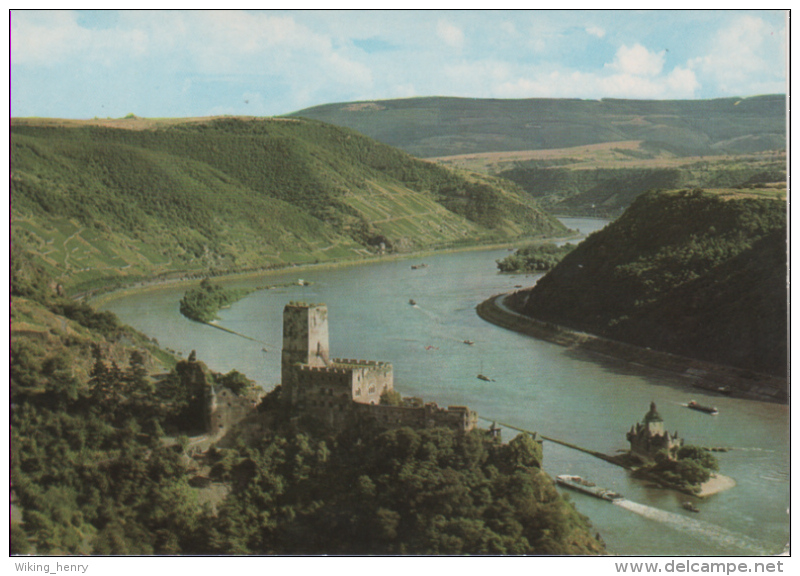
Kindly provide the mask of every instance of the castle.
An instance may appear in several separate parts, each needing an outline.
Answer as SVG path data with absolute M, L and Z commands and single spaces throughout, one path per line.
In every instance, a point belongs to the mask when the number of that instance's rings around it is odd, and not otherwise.
M 645 460 L 652 460 L 658 452 L 664 451 L 671 458 L 675 458 L 677 451 L 683 444 L 683 440 L 678 437 L 677 430 L 672 436 L 664 428 L 663 420 L 656 409 L 655 402 L 651 402 L 650 409 L 645 415 L 642 422 L 632 425 L 626 436 L 630 444 L 630 450 L 631 454 Z
M 451 406 L 446 409 L 440 408 L 434 403 L 425 403 L 419 398 L 403 398 L 399 405 L 381 404 L 381 397 L 388 398 L 393 391 L 393 369 L 390 363 L 364 360 L 330 358 L 328 332 L 328 312 L 325 304 L 309 304 L 291 301 L 283 310 L 283 345 L 281 357 L 281 400 L 300 414 L 311 416 L 332 427 L 340 427 L 354 419 L 370 420 L 386 428 L 412 427 L 417 428 L 444 426 L 460 431 L 469 431 L 477 425 L 477 414 L 464 406 Z

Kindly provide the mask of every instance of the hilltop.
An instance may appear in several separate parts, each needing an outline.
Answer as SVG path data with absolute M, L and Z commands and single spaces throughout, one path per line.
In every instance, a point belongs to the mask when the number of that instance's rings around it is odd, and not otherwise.
M 650 153 L 668 152 L 676 156 L 688 156 L 748 153 L 785 148 L 786 97 L 781 94 L 745 98 L 727 98 L 707 100 L 675 100 L 671 101 L 606 99 L 598 100 L 556 99 L 485 99 L 430 97 L 330 104 L 300 110 L 288 116 L 311 118 L 350 128 L 420 157 L 436 157 L 478 153 L 557 149 L 611 142 L 641 141 Z
M 309 120 L 254 118 L 219 118 L 176 120 L 130 119 L 80 121 L 18 118 L 11 121 L 10 197 L 12 242 L 25 250 L 52 277 L 72 291 L 98 288 L 117 281 L 128 282 L 156 276 L 232 272 L 298 263 L 364 258 L 370 255 L 459 246 L 531 236 L 557 235 L 566 231 L 558 221 L 543 212 L 512 182 L 422 161 L 352 131 Z
M 641 193 L 653 189 L 741 187 L 774 189 L 786 186 L 786 98 L 782 94 L 745 98 L 675 101 L 536 99 L 510 100 L 450 98 L 422 98 L 322 105 L 297 112 L 289 116 L 314 118 L 350 128 L 446 166 L 464 168 L 512 180 L 551 213 L 616 217 Z
M 685 191 L 651 192 L 640 195 L 622 216 L 602 230 L 591 235 L 533 287 L 519 292 L 507 300 L 514 309 L 536 319 L 630 344 L 785 378 L 787 374 L 787 255 L 786 204 L 779 199 L 738 191 Z

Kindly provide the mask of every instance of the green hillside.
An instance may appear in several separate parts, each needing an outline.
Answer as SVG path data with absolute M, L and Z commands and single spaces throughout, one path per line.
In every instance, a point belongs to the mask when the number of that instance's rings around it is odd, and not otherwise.
M 518 310 L 536 318 L 621 341 L 704 360 L 785 377 L 787 373 L 787 238 L 785 201 L 743 193 L 714 193 L 699 191 L 653 192 L 640 196 L 618 220 L 589 237 L 531 289 L 515 294 L 512 305 Z
M 539 202 L 542 208 L 556 214 L 592 215 L 614 218 L 620 215 L 640 193 L 655 189 L 702 188 L 719 188 L 726 187 L 760 191 L 770 196 L 786 189 L 786 154 L 766 153 L 697 159 L 680 164 L 663 161 L 620 162 L 618 166 L 568 167 L 543 165 L 536 161 L 509 162 L 494 174 L 515 182 Z
M 785 148 L 786 120 L 786 98 L 782 94 L 745 98 L 672 101 L 636 100 L 519 99 L 515 100 L 432 97 L 331 104 L 300 110 L 290 116 L 312 118 L 355 130 L 420 157 L 433 157 L 501 151 L 554 149 L 609 142 L 642 141 L 649 152 L 666 152 L 679 156 L 707 155 L 725 153 L 746 153 Z
M 563 233 L 563 225 L 539 210 L 514 184 L 491 177 L 443 167 L 419 160 L 353 132 L 309 120 L 223 118 L 180 121 L 152 121 L 133 118 L 115 123 L 36 120 L 11 120 L 10 192 L 12 242 L 35 255 L 35 261 L 62 284 L 73 290 L 97 288 L 115 278 L 128 282 L 153 276 L 247 270 L 296 263 L 361 258 L 373 255 Z

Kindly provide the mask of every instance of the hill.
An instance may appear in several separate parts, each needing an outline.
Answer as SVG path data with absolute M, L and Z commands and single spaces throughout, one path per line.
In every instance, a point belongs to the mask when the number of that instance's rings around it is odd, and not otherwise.
M 618 217 L 640 193 L 650 190 L 704 187 L 786 188 L 786 99 L 782 94 L 744 98 L 674 101 L 535 99 L 509 100 L 451 98 L 421 98 L 324 105 L 295 112 L 292 117 L 304 116 L 346 126 L 424 158 L 430 158 L 443 165 L 464 168 L 505 178 L 517 183 L 546 210 L 554 214 Z
M 556 214 L 592 215 L 614 218 L 620 215 L 640 193 L 655 189 L 704 188 L 730 187 L 772 195 L 786 191 L 786 152 L 769 151 L 745 155 L 678 158 L 665 157 L 633 159 L 624 157 L 611 161 L 593 161 L 581 156 L 563 157 L 560 162 L 519 161 L 509 162 L 498 161 L 492 174 L 514 181 L 529 193 L 545 209 Z M 642 150 L 642 142 L 638 148 L 618 149 L 621 156 L 634 154 Z M 444 161 L 445 165 L 457 165 L 457 161 Z
M 786 98 L 782 94 L 746 98 L 672 101 L 638 100 L 517 99 L 513 100 L 432 97 L 331 104 L 301 110 L 288 116 L 311 118 L 354 129 L 375 139 L 424 158 L 478 153 L 556 149 L 612 142 L 641 141 L 648 154 L 667 153 L 676 156 L 690 156 L 748 153 L 785 148 L 786 122 Z
M 12 242 L 30 253 L 51 277 L 73 291 L 97 288 L 115 281 L 129 282 L 158 275 L 229 272 L 295 263 L 361 258 L 371 255 L 563 233 L 564 226 L 539 210 L 519 188 L 508 181 L 424 162 L 349 130 L 311 120 L 224 118 L 161 121 L 132 118 L 112 121 L 11 120 L 10 188 Z
M 115 316 L 55 293 L 45 272 L 20 247 L 12 247 L 9 395 L 10 554 L 63 555 L 428 554 L 602 554 L 606 550 L 586 519 L 560 492 L 542 468 L 542 446 L 525 433 L 504 445 L 484 430 L 461 434 L 442 428 L 386 430 L 361 424 L 331 436 L 312 423 L 305 426 L 276 401 L 278 390 L 258 408 L 271 424 L 251 444 L 235 441 L 225 449 L 217 445 L 198 455 L 198 433 L 205 429 L 207 386 L 212 382 L 238 395 L 251 382 L 235 370 L 225 375 L 213 373 L 194 357 L 179 361 L 144 336 L 120 324 Z
M 521 291 L 508 300 L 517 311 L 538 319 L 640 346 L 782 377 L 787 376 L 787 253 L 786 204 L 778 199 L 744 193 L 685 191 L 643 193 L 619 219 L 586 239 L 531 289 Z

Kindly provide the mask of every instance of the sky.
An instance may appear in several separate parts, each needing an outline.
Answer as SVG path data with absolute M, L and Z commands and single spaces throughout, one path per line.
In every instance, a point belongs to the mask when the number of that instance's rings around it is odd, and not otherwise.
M 787 25 L 784 11 L 457 11 L 231 11 L 16 11 L 10 11 L 10 113 L 11 117 L 118 118 L 132 113 L 142 117 L 186 117 L 220 115 L 278 115 L 325 103 L 425 96 L 453 96 L 483 98 L 570 98 L 693 99 L 787 93 Z

